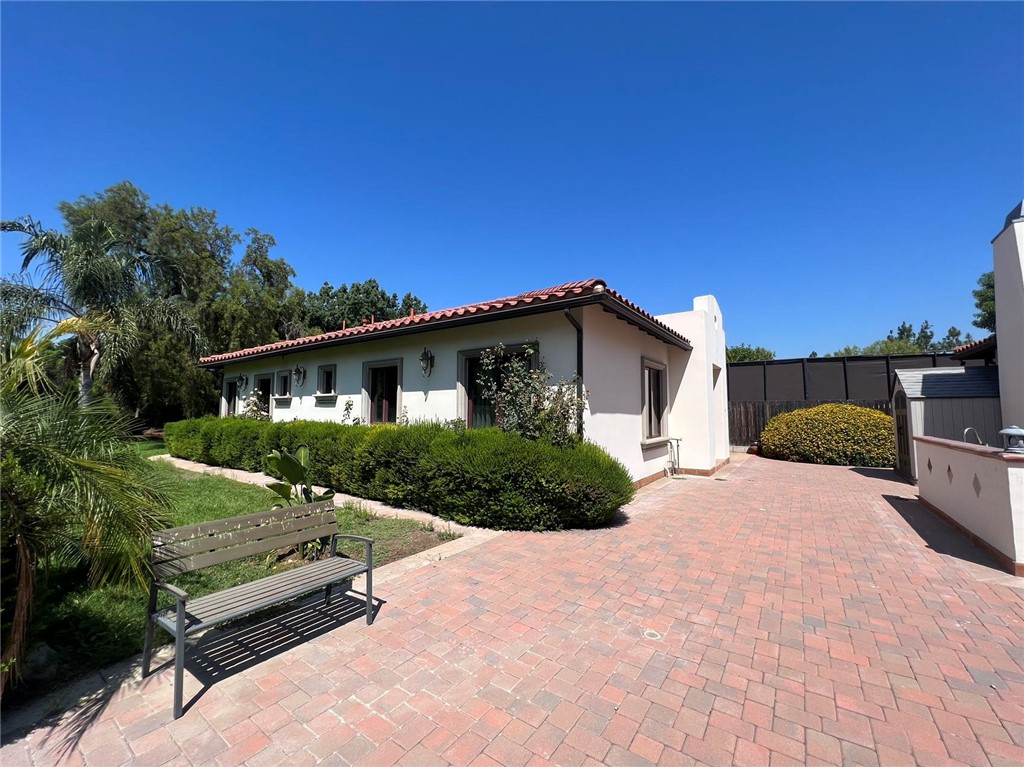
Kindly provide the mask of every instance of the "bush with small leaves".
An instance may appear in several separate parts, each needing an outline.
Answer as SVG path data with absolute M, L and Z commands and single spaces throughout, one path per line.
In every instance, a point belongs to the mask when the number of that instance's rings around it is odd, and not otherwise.
M 892 417 L 877 410 L 845 404 L 826 404 L 781 414 L 771 419 L 762 432 L 760 442 L 762 454 L 769 458 L 806 463 L 874 467 L 892 467 L 895 460 L 895 439 Z

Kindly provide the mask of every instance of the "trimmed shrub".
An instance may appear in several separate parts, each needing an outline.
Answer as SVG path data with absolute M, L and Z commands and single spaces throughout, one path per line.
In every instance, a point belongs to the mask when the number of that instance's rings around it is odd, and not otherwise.
M 454 430 L 436 422 L 405 426 L 368 426 L 304 421 L 273 423 L 245 419 L 208 417 L 167 424 L 164 435 L 170 454 L 191 460 L 253 471 L 267 471 L 265 457 L 273 448 L 294 452 L 301 444 L 309 447 L 312 482 L 340 492 L 380 500 L 396 506 L 417 508 L 460 523 L 497 529 L 542 530 L 608 525 L 619 508 L 634 498 L 634 487 L 626 469 L 599 447 L 588 442 L 565 448 L 494 429 Z
M 367 435 L 355 452 L 354 467 L 356 494 L 400 507 L 421 507 L 427 501 L 424 497 L 425 484 L 420 476 L 420 462 L 428 455 L 435 440 L 445 432 L 444 426 L 433 423 L 420 423 L 406 426 L 383 425 L 370 428 Z
M 806 463 L 876 467 L 891 467 L 895 460 L 895 441 L 892 417 L 877 410 L 844 404 L 826 404 L 781 414 L 771 419 L 763 431 L 760 440 L 762 454 L 769 458 Z

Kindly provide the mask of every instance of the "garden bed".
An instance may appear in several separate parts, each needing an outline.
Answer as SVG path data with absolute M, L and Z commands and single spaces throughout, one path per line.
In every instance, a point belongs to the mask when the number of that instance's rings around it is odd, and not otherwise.
M 43 640 L 56 654 L 57 677 L 50 683 L 22 684 L 7 691 L 4 706 L 45 693 L 70 680 L 141 652 L 145 626 L 146 589 L 141 586 L 89 588 L 82 570 L 51 565 L 40 579 L 32 641 Z M 222 477 L 185 471 L 163 462 L 153 462 L 159 478 L 168 487 L 174 504 L 169 526 L 182 526 L 215 519 L 267 511 L 279 497 L 262 487 L 240 483 Z M 374 566 L 381 566 L 434 547 L 460 536 L 413 520 L 379 517 L 352 504 L 338 509 L 339 532 L 374 538 Z M 194 597 L 260 578 L 281 569 L 303 565 L 300 556 L 262 555 L 220 565 L 183 576 L 173 581 Z M 344 554 L 362 559 L 363 545 L 349 542 L 338 546 Z M 167 452 L 154 442 L 140 443 L 140 451 L 149 456 Z M 157 632 L 158 641 L 169 641 L 161 632 Z

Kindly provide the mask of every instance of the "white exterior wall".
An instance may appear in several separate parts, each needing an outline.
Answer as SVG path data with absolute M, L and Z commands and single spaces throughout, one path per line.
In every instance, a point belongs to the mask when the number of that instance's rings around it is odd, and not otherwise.
M 993 243 L 997 332 L 1002 420 L 1004 428 L 1013 425 L 1024 427 L 1024 220 L 1017 220 L 1003 230 Z
M 573 315 L 584 329 L 584 382 L 589 403 L 584 415 L 585 436 L 623 463 L 635 482 L 665 471 L 669 456 L 669 439 L 643 441 L 643 359 L 648 359 L 666 366 L 667 437 L 681 437 L 680 467 L 710 472 L 729 457 L 724 334 L 721 329 L 721 314 L 713 297 L 695 299 L 695 310 L 659 318 L 692 340 L 695 350 L 690 353 L 653 337 L 595 305 L 574 309 Z M 461 382 L 459 352 L 477 350 L 501 343 L 511 346 L 535 342 L 554 381 L 572 378 L 576 373 L 577 333 L 561 310 L 547 313 L 306 351 L 293 351 L 270 357 L 225 363 L 220 414 L 225 415 L 227 380 L 244 373 L 248 378 L 248 388 L 240 393 L 240 399 L 253 390 L 256 376 L 305 367 L 307 377 L 301 387 L 294 384 L 289 407 L 280 407 L 271 399 L 271 416 L 274 421 L 309 420 L 342 421 L 346 401 L 353 401 L 351 416 L 366 420 L 369 405 L 363 400 L 364 363 L 401 359 L 398 413 L 405 412 L 410 421 L 465 419 L 465 391 Z M 316 403 L 319 365 L 336 365 L 336 400 Z M 422 377 L 419 358 L 425 346 L 436 356 L 431 377 Z
M 728 427 L 728 400 L 726 366 L 726 339 L 721 309 L 713 295 L 695 297 L 692 311 L 657 316 L 659 320 L 689 339 L 694 347 L 685 364 L 686 374 L 682 377 L 678 406 L 673 408 L 670 421 L 672 435 L 684 437 L 680 449 L 680 465 L 685 468 L 709 471 L 728 459 L 730 450 Z
M 917 441 L 917 452 L 920 470 L 918 484 L 921 498 L 937 508 L 1016 563 L 1024 562 L 1024 462 L 1007 461 L 999 449 L 956 445 L 947 446 L 924 441 Z M 926 467 L 930 459 L 932 464 L 931 471 Z
M 501 342 L 509 346 L 535 341 L 547 367 L 555 379 L 574 376 L 576 353 L 576 332 L 560 312 L 556 312 L 401 336 L 396 338 L 367 341 L 307 351 L 295 351 L 275 356 L 224 364 L 224 379 L 245 373 L 249 379 L 247 393 L 252 391 L 257 375 L 292 369 L 297 365 L 305 366 L 306 378 L 302 386 L 293 386 L 291 405 L 285 409 L 271 404 L 272 421 L 306 420 L 341 421 L 347 399 L 353 402 L 352 417 L 365 419 L 367 405 L 363 400 L 363 363 L 395 359 L 402 360 L 398 414 L 404 410 L 411 421 L 439 419 L 446 420 L 465 417 L 465 394 L 458 382 L 459 352 L 484 348 Z M 315 397 L 318 365 L 337 365 L 336 401 L 330 405 L 317 404 Z M 419 358 L 425 346 L 435 355 L 434 369 L 428 378 L 422 376 Z M 224 415 L 224 383 L 220 412 Z
M 675 412 L 680 377 L 685 366 L 686 352 L 658 340 L 595 306 L 589 306 L 576 313 L 584 329 L 584 379 L 588 400 L 585 422 L 585 436 L 603 447 L 624 464 L 634 480 L 638 481 L 664 471 L 669 457 L 669 441 L 665 438 L 644 443 L 642 410 L 643 398 L 643 362 L 645 358 L 666 366 L 667 399 L 669 414 Z M 668 419 L 668 436 L 681 436 L 673 428 L 671 414 Z

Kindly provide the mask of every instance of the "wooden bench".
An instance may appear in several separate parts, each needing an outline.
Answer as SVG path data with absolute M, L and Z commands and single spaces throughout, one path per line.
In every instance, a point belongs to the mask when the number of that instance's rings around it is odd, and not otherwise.
M 143 676 L 149 676 L 155 626 L 159 626 L 175 637 L 174 719 L 183 714 L 183 679 L 186 637 L 211 627 L 324 588 L 326 604 L 330 603 L 332 587 L 366 573 L 366 620 L 369 625 L 373 620 L 372 591 L 372 540 L 361 536 L 339 534 L 333 501 L 321 501 L 257 514 L 230 518 L 159 531 L 153 534 L 152 555 L 152 573 L 143 661 Z M 166 582 L 172 576 L 329 537 L 331 541 L 329 557 L 263 578 L 193 599 L 184 591 Z M 365 562 L 337 555 L 338 538 L 362 541 L 365 545 Z M 175 598 L 175 606 L 157 609 L 157 596 L 161 590 Z

